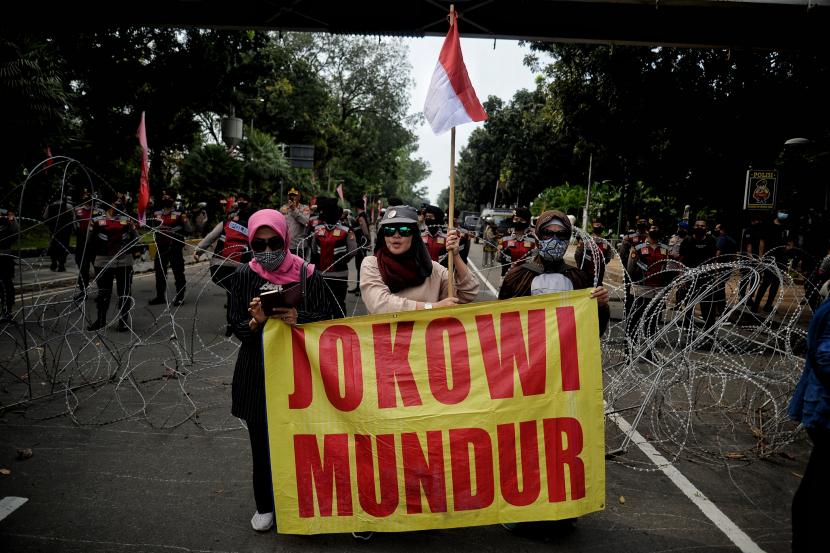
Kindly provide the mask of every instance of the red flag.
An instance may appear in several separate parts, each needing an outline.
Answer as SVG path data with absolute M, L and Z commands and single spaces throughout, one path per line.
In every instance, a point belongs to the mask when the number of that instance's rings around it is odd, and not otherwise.
M 337 193 L 341 200 L 341 201 L 345 201 L 344 200 L 343 186 L 341 182 L 336 188 Z
M 436 135 L 445 132 L 451 128 L 465 123 L 487 120 L 487 115 L 477 97 L 468 75 L 461 51 L 456 11 L 450 11 L 450 28 L 443 45 L 433 74 L 424 108 L 424 114 Z
M 149 159 L 148 148 L 145 125 L 145 113 L 142 111 L 141 119 L 137 134 L 142 150 L 142 163 L 141 170 L 140 187 L 138 195 L 138 203 L 137 208 L 138 212 L 139 224 L 143 226 L 146 222 L 146 209 L 149 203 Z

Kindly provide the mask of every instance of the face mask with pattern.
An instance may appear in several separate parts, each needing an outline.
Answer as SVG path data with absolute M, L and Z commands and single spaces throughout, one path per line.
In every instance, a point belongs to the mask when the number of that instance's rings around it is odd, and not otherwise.
M 256 252 L 254 253 L 254 257 L 261 266 L 268 271 L 273 271 L 281 265 L 285 258 L 285 250 L 274 252 L 275 251 Z
M 553 237 L 546 240 L 542 240 L 539 245 L 539 255 L 546 261 L 560 261 L 564 256 L 568 246 L 568 242 L 557 237 Z

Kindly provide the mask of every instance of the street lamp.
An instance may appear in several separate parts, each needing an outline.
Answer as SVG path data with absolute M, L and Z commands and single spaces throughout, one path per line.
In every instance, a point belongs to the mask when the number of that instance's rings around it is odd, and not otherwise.
M 592 152 L 589 157 L 589 164 L 588 173 L 587 188 L 586 201 L 583 213 L 583 221 L 582 226 L 583 230 L 588 229 L 588 218 L 589 206 L 591 191 L 592 167 Z

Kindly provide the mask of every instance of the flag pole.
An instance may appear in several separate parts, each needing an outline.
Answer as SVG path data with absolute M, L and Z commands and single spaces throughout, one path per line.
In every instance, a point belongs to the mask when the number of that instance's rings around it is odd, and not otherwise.
M 448 232 L 452 232 L 454 225 L 454 200 L 455 160 L 455 138 L 456 136 L 455 127 L 451 127 L 451 134 L 450 176 L 449 191 L 448 220 Z M 448 293 L 450 297 L 454 296 L 454 254 L 448 255 Z
M 451 129 L 450 175 L 448 211 L 448 232 L 452 232 L 454 225 L 454 192 L 455 170 L 455 136 L 456 138 L 455 125 Z M 454 274 L 454 253 L 448 256 L 448 293 L 449 297 L 455 297 Z M 450 4 L 449 22 L 451 28 L 454 23 L 454 4 Z

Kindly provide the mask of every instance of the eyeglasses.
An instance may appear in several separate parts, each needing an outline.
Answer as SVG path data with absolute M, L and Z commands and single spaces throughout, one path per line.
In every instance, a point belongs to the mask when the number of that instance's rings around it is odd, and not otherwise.
M 269 239 L 255 238 L 250 243 L 252 251 L 257 252 L 265 251 L 266 247 L 270 248 L 271 251 L 281 251 L 284 247 L 284 242 L 282 238 L 278 236 L 273 236 Z
M 539 238 L 544 240 L 549 239 L 555 237 L 559 238 L 563 240 L 569 240 L 571 236 L 570 232 L 566 230 L 555 231 L 546 229 L 542 229 L 539 234 Z
M 397 233 L 402 237 L 407 237 L 412 236 L 415 230 L 414 227 L 405 225 L 397 226 L 384 225 L 382 228 L 382 234 L 386 237 L 393 237 Z

